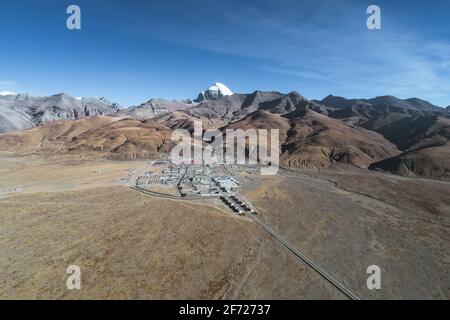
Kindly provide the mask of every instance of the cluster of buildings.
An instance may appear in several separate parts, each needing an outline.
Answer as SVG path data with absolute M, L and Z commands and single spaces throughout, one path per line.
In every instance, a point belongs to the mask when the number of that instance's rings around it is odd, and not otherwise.
M 214 169 L 209 166 L 195 166 L 190 170 L 180 185 L 180 190 L 183 195 L 194 195 L 206 197 L 226 195 L 233 192 L 234 190 L 240 186 L 233 176 L 215 176 Z
M 234 177 L 230 176 L 220 176 L 218 177 L 214 177 L 213 180 L 215 183 L 221 190 L 223 192 L 229 193 L 235 189 L 240 187 L 239 183 L 236 181 Z
M 188 173 L 185 178 L 180 185 L 180 191 L 182 195 L 190 195 L 211 196 L 217 195 L 220 193 L 220 189 L 214 188 L 210 176 L 210 172 L 209 168 L 205 167 L 196 167 L 195 169 L 191 169 Z
M 240 215 L 244 215 L 246 213 L 250 213 L 257 214 L 254 210 L 249 204 L 235 196 L 225 197 L 221 196 L 220 199 L 224 204 L 234 212 Z
M 163 170 L 162 174 L 154 174 L 151 172 L 147 172 L 137 178 L 136 183 L 137 187 L 143 187 L 151 185 L 160 185 L 173 186 L 177 186 L 184 173 L 183 169 L 178 167 L 169 167 Z
M 152 172 L 147 172 L 137 178 L 136 184 L 138 188 L 153 185 L 163 185 L 176 187 L 182 196 L 193 197 L 214 197 L 218 198 L 230 209 L 237 214 L 242 215 L 246 213 L 251 213 L 256 214 L 252 206 L 240 198 L 235 193 L 236 189 L 241 187 L 231 171 L 229 167 L 204 165 L 175 165 L 165 161 L 156 161 L 152 166 L 163 168 L 160 174 L 155 174 Z

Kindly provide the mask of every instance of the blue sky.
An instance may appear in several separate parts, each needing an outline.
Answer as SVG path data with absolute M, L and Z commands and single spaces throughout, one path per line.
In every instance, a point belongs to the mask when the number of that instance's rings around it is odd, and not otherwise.
M 158 97 L 174 99 L 195 98 L 196 94 L 214 82 L 223 82 L 235 92 L 251 92 L 257 89 L 287 92 L 295 90 L 312 99 L 322 98 L 329 94 L 360 98 L 382 95 L 395 95 L 403 98 L 420 97 L 442 106 L 450 105 L 450 44 L 449 1 L 425 1 L 307 0 L 207 1 L 193 0 L 137 1 L 101 0 L 42 0 L 38 1 L 2 0 L 0 14 L 0 91 L 26 92 L 38 95 L 47 95 L 62 92 L 75 96 L 104 96 L 125 106 L 136 104 Z M 71 4 L 80 5 L 82 15 L 82 31 L 70 31 L 66 29 L 66 7 Z M 382 11 L 382 30 L 368 30 L 366 26 L 366 10 L 369 4 L 378 4 Z

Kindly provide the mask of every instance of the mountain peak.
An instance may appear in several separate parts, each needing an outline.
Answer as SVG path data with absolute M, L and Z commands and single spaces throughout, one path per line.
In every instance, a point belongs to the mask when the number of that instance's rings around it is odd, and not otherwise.
M 307 99 L 305 97 L 300 94 L 300 93 L 296 91 L 293 91 L 287 94 L 289 95 L 287 96 L 291 97 L 295 97 L 303 99 Z
M 214 83 L 214 84 L 210 86 L 207 90 L 201 92 L 198 96 L 196 100 L 193 101 L 198 102 L 200 102 L 204 100 L 217 100 L 223 97 L 233 95 L 233 92 L 225 85 L 221 83 L 217 82 Z
M 221 83 L 217 82 L 215 82 L 212 86 L 208 88 L 209 89 L 207 90 L 214 91 L 221 93 L 223 96 L 232 95 L 233 93 L 227 86 Z
M 63 92 L 55 94 L 52 96 L 57 97 L 71 97 L 69 95 Z

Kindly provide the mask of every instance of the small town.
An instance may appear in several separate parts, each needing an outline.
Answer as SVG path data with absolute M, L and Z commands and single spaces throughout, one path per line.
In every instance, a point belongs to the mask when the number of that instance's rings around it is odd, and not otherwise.
M 168 161 L 159 160 L 151 162 L 152 171 L 145 172 L 137 176 L 133 188 L 143 192 L 154 196 L 189 200 L 208 199 L 218 199 L 222 205 L 226 207 L 232 212 L 238 215 L 243 215 L 247 213 L 257 214 L 252 205 L 241 196 L 238 192 L 241 186 L 230 165 L 196 165 L 188 164 L 176 165 Z

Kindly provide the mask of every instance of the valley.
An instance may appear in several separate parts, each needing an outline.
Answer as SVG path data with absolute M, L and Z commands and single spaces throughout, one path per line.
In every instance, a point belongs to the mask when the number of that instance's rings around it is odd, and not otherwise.
M 122 108 L 103 99 L 73 98 L 63 94 L 38 98 L 25 95 L 7 95 L 0 98 L 2 132 L 0 141 L 0 299 L 366 299 L 448 299 L 450 252 L 450 166 L 448 154 L 449 111 L 418 99 L 403 99 L 387 96 L 370 99 L 352 99 L 330 96 L 321 101 L 309 100 L 295 92 L 287 93 L 256 91 L 250 94 L 235 94 L 217 82 L 192 101 L 153 99 L 134 107 Z M 174 146 L 171 134 L 178 128 L 193 133 L 195 121 L 202 121 L 203 130 L 258 129 L 279 130 L 280 171 L 274 176 L 261 176 L 259 165 L 171 163 L 170 153 Z M 66 290 L 66 267 L 73 264 L 81 267 L 83 290 Z M 369 290 L 366 283 L 370 265 L 381 269 L 382 290 Z M 24 120 L 24 127 L 10 127 Z
M 82 1 L 69 5 L 57 0 L 29 1 L 4 1 L 0 15 L 2 49 L 0 55 L 0 300 L 45 300 L 109 301 L 106 309 L 116 314 L 125 310 L 119 301 L 140 301 L 138 306 L 175 318 L 233 318 L 255 316 L 278 319 L 281 312 L 303 316 L 305 305 L 321 311 L 316 305 L 296 300 L 450 300 L 450 46 L 449 1 L 380 1 L 372 5 L 358 1 L 229 0 L 221 1 Z

